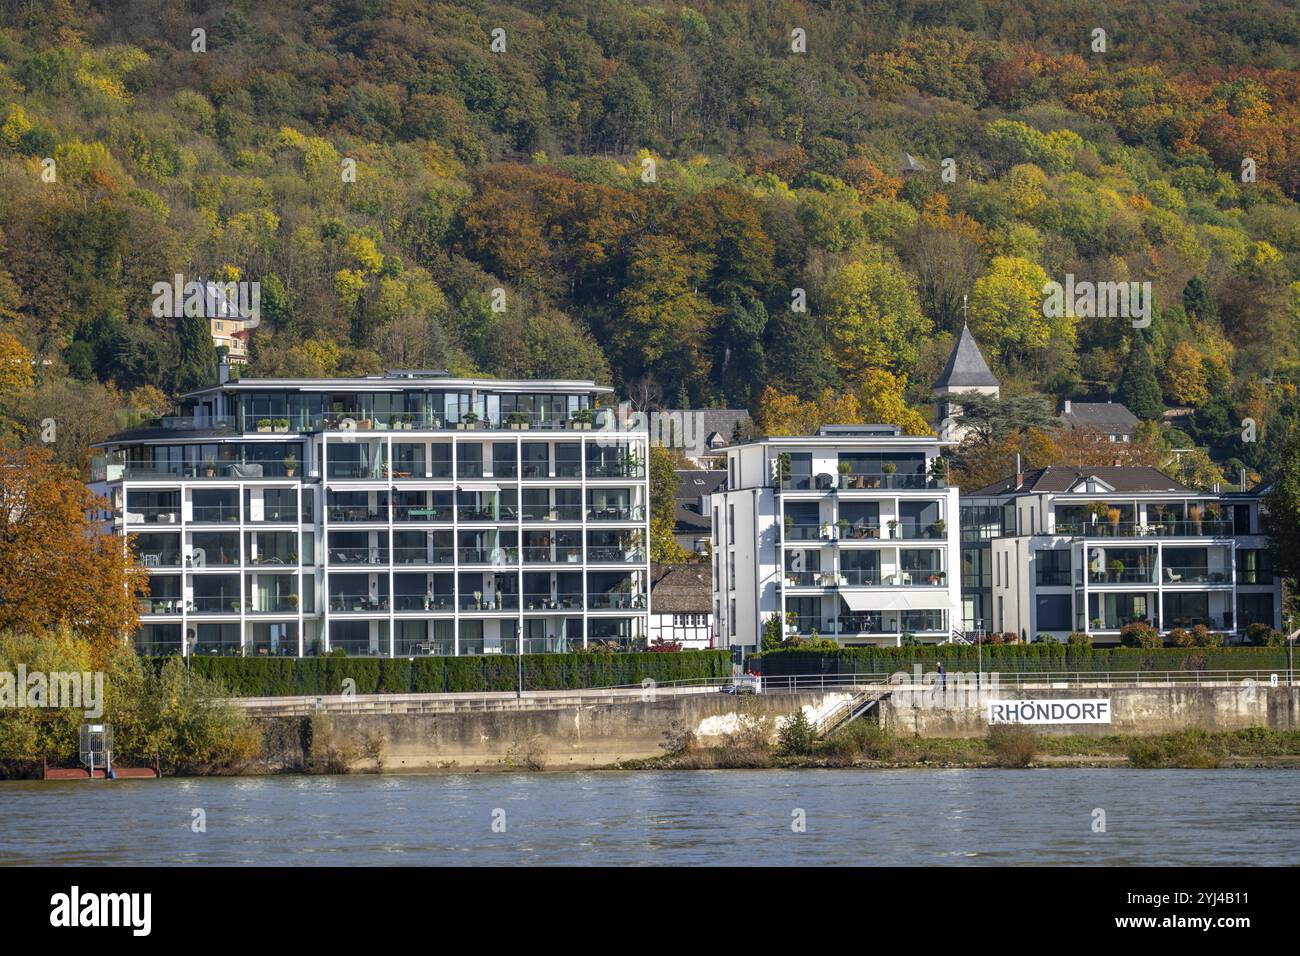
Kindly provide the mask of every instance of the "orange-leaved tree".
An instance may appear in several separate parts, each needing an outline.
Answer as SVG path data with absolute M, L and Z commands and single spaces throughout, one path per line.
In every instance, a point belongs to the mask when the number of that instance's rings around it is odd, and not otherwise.
M 105 656 L 114 642 L 123 638 L 138 624 L 137 594 L 147 593 L 148 573 L 135 566 L 126 541 L 102 529 L 95 517 L 109 503 L 95 496 L 72 469 L 54 462 L 52 453 L 44 447 L 0 450 L 0 629 L 34 634 L 62 626 L 71 628 Z

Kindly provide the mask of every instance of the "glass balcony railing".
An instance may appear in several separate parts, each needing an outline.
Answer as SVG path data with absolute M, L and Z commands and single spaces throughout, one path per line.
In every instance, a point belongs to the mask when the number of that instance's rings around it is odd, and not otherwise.
M 399 522 L 451 522 L 453 517 L 453 509 L 449 507 L 432 507 L 421 505 L 394 505 L 393 510 L 393 520 Z
M 1136 567 L 1108 568 L 1102 569 L 1089 569 L 1089 584 L 1149 584 L 1154 582 L 1155 574 L 1151 568 Z
M 842 569 L 840 573 L 841 583 L 846 586 L 879 586 L 881 582 L 881 571 L 874 569 Z
M 452 564 L 454 559 L 454 549 L 450 547 L 436 547 L 428 548 L 421 546 L 414 547 L 393 547 L 393 563 L 405 565 L 418 564 L 430 564 L 439 565 Z
M 645 559 L 645 552 L 638 548 L 603 547 L 589 546 L 587 550 L 587 558 L 588 562 L 613 563 L 643 563 Z
M 128 506 L 124 516 L 126 523 L 130 525 L 143 524 L 180 524 L 180 510 L 178 506 L 162 507 L 140 506 Z
M 330 506 L 326 509 L 328 521 L 340 523 L 353 522 L 386 522 L 388 518 L 388 510 L 386 505 L 373 508 L 366 506 Z
M 592 508 L 588 510 L 588 520 L 595 521 L 642 521 L 643 511 L 640 506 L 609 506 L 607 507 Z
M 1234 533 L 1232 521 L 1214 520 L 1195 521 L 1168 521 L 1143 524 L 1122 521 L 1114 523 L 1108 521 L 1088 522 L 1056 522 L 1056 534 L 1090 538 L 1178 537 L 1213 537 L 1230 536 Z
M 463 547 L 458 549 L 458 559 L 461 564 L 492 564 L 497 565 L 518 563 L 519 552 L 517 548 L 467 548 Z
M 921 474 L 872 474 L 851 474 L 843 477 L 837 474 L 820 476 L 808 475 L 791 475 L 775 481 L 775 486 L 782 490 L 798 491 L 817 490 L 912 490 L 943 489 L 947 486 L 944 480 Z
M 786 571 L 784 576 L 785 584 L 791 587 L 807 587 L 820 586 L 823 576 L 821 571 Z
M 395 596 L 393 606 L 395 611 L 449 611 L 454 609 L 454 597 L 449 594 L 400 594 Z
M 191 601 L 188 609 L 193 613 L 208 614 L 238 614 L 243 606 L 243 602 L 236 596 L 232 597 L 224 596 L 194 596 Z
M 328 603 L 329 610 L 342 613 L 374 613 L 387 611 L 389 607 L 389 601 L 387 596 L 374 597 L 358 594 L 337 594 L 329 596 Z
M 644 466 L 638 463 L 590 461 L 587 464 L 587 478 L 619 478 L 638 479 L 646 477 Z
M 524 594 L 524 610 L 581 610 L 583 606 L 582 594 L 578 592 L 558 592 L 554 594 L 544 592 Z
M 588 595 L 587 604 L 589 609 L 595 610 L 618 609 L 640 609 L 644 607 L 645 601 L 643 594 L 628 592 L 603 592 Z
M 327 552 L 327 559 L 330 564 L 343 565 L 383 565 L 389 563 L 387 548 L 369 547 L 367 548 L 329 548 Z
M 191 521 L 195 523 L 238 523 L 240 519 L 240 506 L 236 503 L 231 504 L 209 505 L 193 505 Z
M 523 518 L 524 522 L 547 521 L 578 522 L 582 520 L 582 506 L 560 505 L 556 506 L 542 505 L 524 505 L 523 510 Z
M 785 528 L 785 541 L 795 541 L 818 540 L 823 536 L 820 525 L 787 525 Z
M 1205 566 L 1174 566 L 1166 565 L 1161 574 L 1161 579 L 1164 584 L 1200 584 L 1227 585 L 1233 583 L 1233 572 L 1227 568 L 1211 569 Z
M 579 563 L 582 559 L 582 548 L 569 546 L 557 546 L 553 547 L 528 547 L 523 549 L 524 563 Z

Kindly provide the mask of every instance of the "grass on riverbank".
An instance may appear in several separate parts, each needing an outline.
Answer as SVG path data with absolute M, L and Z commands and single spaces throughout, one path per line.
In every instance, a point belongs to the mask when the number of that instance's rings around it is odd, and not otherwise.
M 966 739 L 926 738 L 898 735 L 870 721 L 858 721 L 823 738 L 793 720 L 785 723 L 773 744 L 770 724 L 759 720 L 723 738 L 717 746 L 702 746 L 691 733 L 678 726 L 665 735 L 664 756 L 619 764 L 624 769 L 746 769 L 816 767 L 951 767 L 1122 766 L 1148 768 L 1210 768 L 1222 766 L 1300 763 L 1300 731 L 1276 731 L 1260 728 L 1211 733 L 1194 728 L 1168 734 L 1146 737 L 1123 735 L 1100 737 L 1041 735 L 1024 726 L 993 727 L 987 737 Z

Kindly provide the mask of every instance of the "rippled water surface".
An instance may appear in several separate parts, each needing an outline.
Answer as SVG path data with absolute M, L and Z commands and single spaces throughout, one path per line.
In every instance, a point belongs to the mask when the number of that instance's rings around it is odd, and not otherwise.
M 664 865 L 1151 864 L 1289 865 L 1300 862 L 1300 770 L 1143 771 L 1118 769 L 1056 769 L 1050 770 L 748 771 L 233 778 L 0 783 L 0 862 L 7 864 L 250 864 L 255 865 L 546 864 Z M 194 832 L 195 809 L 204 811 L 207 832 Z M 1097 808 L 1104 810 L 1106 833 L 1093 832 Z

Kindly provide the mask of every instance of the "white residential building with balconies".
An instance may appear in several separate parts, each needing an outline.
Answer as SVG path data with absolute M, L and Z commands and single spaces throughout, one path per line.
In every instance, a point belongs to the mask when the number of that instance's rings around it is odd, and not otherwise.
M 897 646 L 909 637 L 923 643 L 947 642 L 960 622 L 958 492 L 932 473 L 943 442 L 933 437 L 905 436 L 895 425 L 824 426 L 815 436 L 761 438 L 727 448 L 727 490 L 712 495 L 715 617 L 717 642 L 752 652 L 760 647 L 764 626 L 774 615 L 786 614 L 788 631 L 834 639 L 843 646 Z
M 601 643 L 626 648 L 645 646 L 649 577 L 647 431 L 610 408 L 595 409 L 596 400 L 612 390 L 584 381 L 507 381 L 452 378 L 440 372 L 400 371 L 349 379 L 227 381 L 181 397 L 181 415 L 112 437 L 97 465 L 97 489 L 111 498 L 117 532 L 134 536 L 137 559 L 150 570 L 151 593 L 143 602 L 137 645 L 142 653 L 305 655 L 342 650 L 350 655 L 393 656 L 555 652 Z
M 1095 644 L 1118 643 L 1123 625 L 1145 621 L 1166 635 L 1171 629 L 1203 626 L 1237 640 L 1253 622 L 1279 629 L 1281 588 L 1271 572 L 1267 543 L 1260 529 L 1260 497 L 1250 492 L 1209 493 L 1185 487 L 1153 467 L 1105 467 L 1086 469 L 1055 466 L 1025 472 L 961 497 L 964 513 L 997 516 L 998 522 L 983 525 L 989 533 L 970 536 L 964 556 L 967 566 L 980 568 L 989 596 L 966 626 L 977 630 L 1013 633 L 1029 641 L 1044 633 L 1063 640 L 1072 632 L 1087 633 Z

